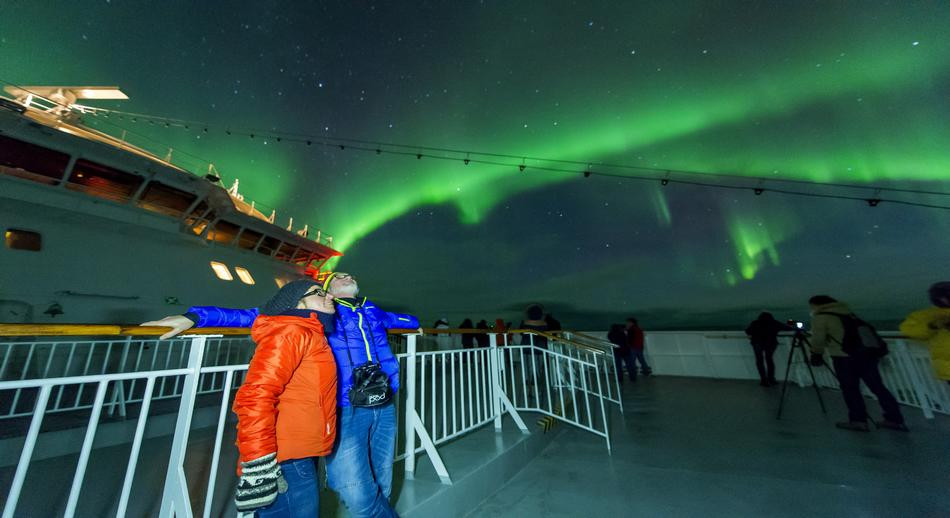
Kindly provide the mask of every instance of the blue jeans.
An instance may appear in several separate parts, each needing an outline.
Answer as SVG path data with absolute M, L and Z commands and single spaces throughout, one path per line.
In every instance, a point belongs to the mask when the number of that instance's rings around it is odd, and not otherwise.
M 650 367 L 646 362 L 645 358 L 644 349 L 631 348 L 632 355 L 635 361 L 639 361 L 641 373 L 648 374 L 652 371 Z M 635 372 L 635 368 L 634 370 L 631 372 Z
M 318 516 L 319 508 L 319 487 L 317 482 L 315 458 L 308 458 L 288 460 L 280 463 L 282 474 L 288 485 L 287 492 L 277 494 L 277 498 L 271 505 L 257 510 L 255 516 L 259 518 L 313 518 Z
M 354 518 L 380 518 L 398 516 L 388 502 L 392 487 L 393 462 L 396 443 L 396 417 L 394 404 L 389 404 L 381 407 L 370 408 L 349 406 L 338 408 L 339 422 L 337 429 L 337 443 L 332 454 L 327 457 L 328 486 L 334 490 Z

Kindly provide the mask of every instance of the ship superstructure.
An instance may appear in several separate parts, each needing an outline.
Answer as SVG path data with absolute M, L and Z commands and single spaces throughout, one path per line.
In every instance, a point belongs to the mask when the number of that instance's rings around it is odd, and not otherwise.
M 136 322 L 182 311 L 185 304 L 256 305 L 267 299 L 283 282 L 305 275 L 316 275 L 327 260 L 341 254 L 332 248 L 332 237 L 308 226 L 278 225 L 276 212 L 265 214 L 239 193 L 237 180 L 226 190 L 214 166 L 208 163 L 205 176 L 174 164 L 170 148 L 164 155 L 131 143 L 126 133 L 115 135 L 82 124 L 91 108 L 76 103 L 83 99 L 122 99 L 127 97 L 116 87 L 6 87 L 7 97 L 0 97 L 0 220 L 5 242 L 0 253 L 0 322 Z

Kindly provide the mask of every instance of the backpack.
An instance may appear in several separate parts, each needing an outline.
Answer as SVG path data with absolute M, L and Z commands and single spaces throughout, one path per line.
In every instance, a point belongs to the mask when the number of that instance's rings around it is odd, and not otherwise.
M 889 353 L 887 344 L 870 324 L 853 314 L 845 315 L 833 313 L 818 313 L 836 316 L 840 319 L 844 329 L 844 334 L 840 344 L 844 352 L 850 356 L 866 356 L 876 358 L 882 358 Z

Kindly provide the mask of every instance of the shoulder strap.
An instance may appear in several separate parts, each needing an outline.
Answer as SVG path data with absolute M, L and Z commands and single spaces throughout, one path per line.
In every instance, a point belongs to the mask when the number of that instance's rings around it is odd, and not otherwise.
M 815 315 L 826 315 L 838 317 L 841 322 L 844 328 L 844 322 L 845 318 L 852 316 L 850 315 L 843 315 L 839 313 L 825 312 L 816 312 Z M 833 336 L 829 334 L 827 337 L 836 343 L 843 346 L 843 342 L 838 340 Z

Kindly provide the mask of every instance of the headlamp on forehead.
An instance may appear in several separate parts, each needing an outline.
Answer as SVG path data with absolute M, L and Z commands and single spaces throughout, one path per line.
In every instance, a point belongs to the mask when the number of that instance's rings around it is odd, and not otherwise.
M 331 280 L 335 278 L 341 279 L 352 278 L 351 274 L 340 272 L 330 272 L 325 278 L 322 286 L 324 291 L 328 291 Z

